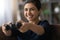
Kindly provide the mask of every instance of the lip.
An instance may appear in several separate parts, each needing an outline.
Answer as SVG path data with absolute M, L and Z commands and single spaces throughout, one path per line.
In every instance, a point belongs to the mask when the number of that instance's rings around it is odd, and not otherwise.
M 32 18 L 33 16 L 34 15 L 30 16 L 26 16 L 29 18 Z

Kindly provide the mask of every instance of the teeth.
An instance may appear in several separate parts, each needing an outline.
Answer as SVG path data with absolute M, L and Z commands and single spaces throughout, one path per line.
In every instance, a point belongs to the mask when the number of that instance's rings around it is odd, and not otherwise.
M 27 16 L 30 18 L 32 18 L 32 16 Z

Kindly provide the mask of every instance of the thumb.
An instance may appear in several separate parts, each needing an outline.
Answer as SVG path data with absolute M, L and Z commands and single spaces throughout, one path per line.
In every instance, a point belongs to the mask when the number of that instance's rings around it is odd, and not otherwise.
M 23 24 L 25 22 L 23 20 L 19 20 L 15 23 L 19 23 Z

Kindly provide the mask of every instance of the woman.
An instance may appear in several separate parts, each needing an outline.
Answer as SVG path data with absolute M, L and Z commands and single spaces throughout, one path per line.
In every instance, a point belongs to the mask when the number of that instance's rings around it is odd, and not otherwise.
M 4 25 L 2 26 L 2 30 L 6 36 L 12 36 L 10 35 L 15 36 L 17 36 L 18 40 L 48 40 L 48 38 L 50 31 L 49 25 L 48 21 L 44 20 L 45 21 L 39 20 L 39 16 L 41 11 L 41 2 L 38 0 L 26 0 L 25 4 L 24 5 L 24 14 L 25 18 L 29 21 L 28 22 L 20 21 L 22 24 L 22 26 L 17 30 L 16 31 L 13 27 L 11 32 L 11 30 L 4 30 L 6 29 Z

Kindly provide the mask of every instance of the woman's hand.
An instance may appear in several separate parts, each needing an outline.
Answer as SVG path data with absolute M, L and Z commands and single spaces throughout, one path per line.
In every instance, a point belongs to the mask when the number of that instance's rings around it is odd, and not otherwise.
M 6 29 L 5 25 L 9 25 L 10 23 L 6 24 L 3 24 L 2 27 L 2 32 L 7 36 L 11 36 L 11 30 L 6 30 Z
M 19 29 L 19 31 L 23 33 L 28 31 L 30 27 L 30 23 L 26 22 L 22 22 L 22 25 Z
M 34 32 L 39 35 L 43 35 L 45 32 L 43 27 L 42 26 L 31 23 L 26 22 L 22 22 L 22 25 L 19 29 L 19 31 L 23 33 L 28 31 L 29 30 L 33 31 Z
M 30 24 L 26 22 L 24 22 L 21 27 L 20 30 L 22 33 L 27 32 L 29 30 Z

